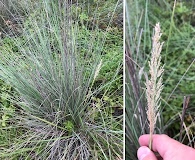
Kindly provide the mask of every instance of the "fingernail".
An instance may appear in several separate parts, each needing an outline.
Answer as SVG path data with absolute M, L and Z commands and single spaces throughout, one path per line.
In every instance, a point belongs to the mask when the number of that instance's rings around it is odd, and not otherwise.
M 138 150 L 137 155 L 139 160 L 142 160 L 151 152 L 149 148 L 144 146 L 142 148 L 141 146 Z

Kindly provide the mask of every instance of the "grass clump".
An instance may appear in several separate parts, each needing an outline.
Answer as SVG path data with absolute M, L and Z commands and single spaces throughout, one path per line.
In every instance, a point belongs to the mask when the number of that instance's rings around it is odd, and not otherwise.
M 7 99 L 14 104 L 16 109 L 9 121 L 15 124 L 10 127 L 19 129 L 18 136 L 11 137 L 14 139 L 12 144 L 8 144 L 1 150 L 0 157 L 12 159 L 16 158 L 35 159 L 84 159 L 114 159 L 122 157 L 122 118 L 115 117 L 111 114 L 107 115 L 109 106 L 94 101 L 93 98 L 100 94 L 102 90 L 106 88 L 106 84 L 99 84 L 99 88 L 94 87 L 103 63 L 101 55 L 101 50 L 105 43 L 98 40 L 99 48 L 95 47 L 90 42 L 88 53 L 83 57 L 81 46 L 78 36 L 81 30 L 86 29 L 77 20 L 78 17 L 74 17 L 78 2 L 76 3 L 57 1 L 48 1 L 42 0 L 29 3 L 29 9 L 25 10 L 24 19 L 19 25 L 20 31 L 19 35 L 13 32 L 12 37 L 4 31 L 5 36 L 12 39 L 11 45 L 15 48 L 4 45 L 1 46 L 0 65 L 0 78 L 14 88 L 17 94 L 13 95 L 11 94 Z M 35 6 L 37 7 L 35 11 L 30 10 Z M 94 114 L 98 115 L 94 119 Z M 90 61 L 85 57 L 89 57 Z

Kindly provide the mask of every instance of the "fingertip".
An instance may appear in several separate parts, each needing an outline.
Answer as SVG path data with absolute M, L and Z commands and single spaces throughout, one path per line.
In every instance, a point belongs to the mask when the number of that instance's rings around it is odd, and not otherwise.
M 137 152 L 137 156 L 139 160 L 157 160 L 157 159 L 154 154 L 148 147 L 144 146 L 143 146 L 139 148 Z
M 142 146 L 145 146 L 146 144 L 146 140 L 148 144 L 149 136 L 149 134 L 144 134 L 146 135 L 142 135 L 140 136 L 138 142 L 139 140 L 139 144 Z
M 144 156 L 145 157 L 151 152 L 149 148 L 145 146 L 143 146 L 139 148 L 137 152 L 137 156 L 139 160 L 143 160 Z

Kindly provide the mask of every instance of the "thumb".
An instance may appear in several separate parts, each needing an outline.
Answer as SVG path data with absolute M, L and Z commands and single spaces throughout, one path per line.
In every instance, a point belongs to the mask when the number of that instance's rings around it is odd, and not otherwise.
M 156 156 L 154 154 L 148 147 L 144 146 L 143 146 L 139 148 L 137 152 L 138 159 L 141 160 L 157 160 Z

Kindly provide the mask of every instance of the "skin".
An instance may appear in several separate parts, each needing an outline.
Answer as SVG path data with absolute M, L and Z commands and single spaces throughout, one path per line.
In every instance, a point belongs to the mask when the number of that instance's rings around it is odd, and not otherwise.
M 149 140 L 149 135 L 142 135 L 141 137 L 140 135 L 139 142 L 141 147 L 139 148 L 137 153 L 138 157 L 139 160 L 194 160 L 195 158 L 195 149 L 192 148 L 182 144 L 175 140 L 171 138 L 166 135 L 153 135 L 153 138 L 152 149 L 154 152 L 158 152 L 162 158 L 157 158 L 153 152 L 148 148 Z

